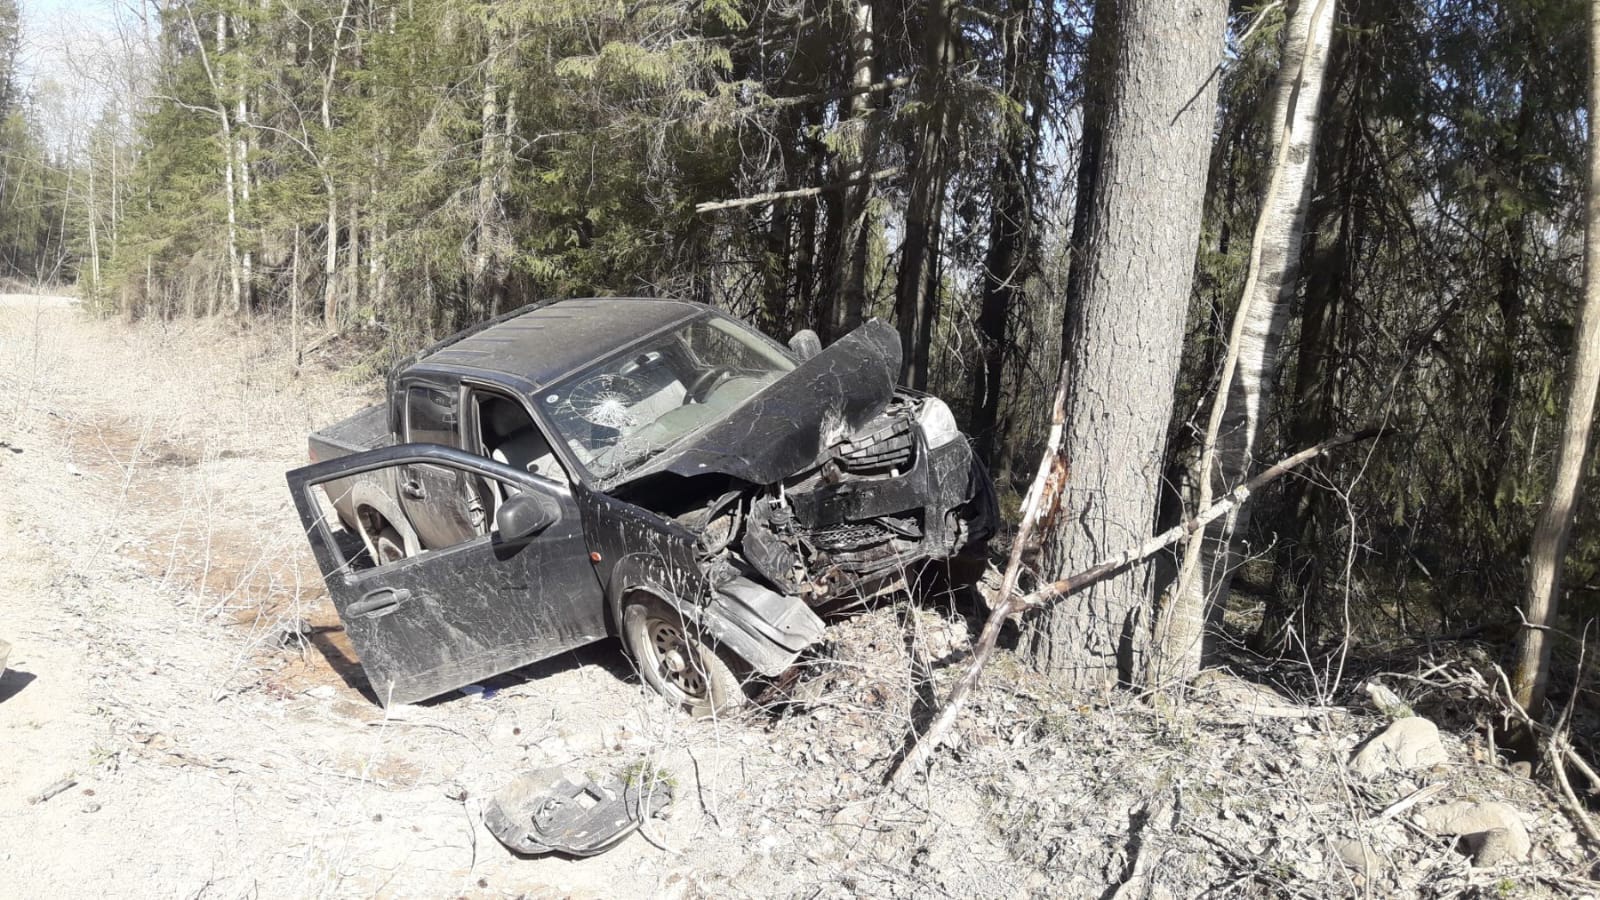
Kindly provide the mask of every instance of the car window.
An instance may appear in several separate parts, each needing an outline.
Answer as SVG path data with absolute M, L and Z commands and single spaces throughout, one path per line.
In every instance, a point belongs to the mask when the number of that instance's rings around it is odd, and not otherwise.
M 383 488 L 407 477 L 408 464 L 398 463 L 369 472 L 335 479 L 320 484 L 312 495 L 332 536 L 341 569 L 360 571 L 459 546 L 485 536 L 470 529 L 459 529 L 460 539 L 447 546 L 425 547 L 409 526 L 407 514 Z M 463 474 L 461 494 L 442 498 L 462 519 L 482 518 L 483 532 L 492 537 L 499 530 L 492 513 L 500 497 L 508 497 L 522 489 L 494 478 L 468 473 L 450 466 L 433 465 L 438 471 Z
M 497 462 L 564 484 L 571 483 L 544 433 L 520 402 L 499 394 L 475 390 L 472 395 L 477 411 L 478 451 Z
M 562 380 L 542 392 L 539 402 L 563 439 L 582 463 L 603 481 L 638 465 L 693 432 L 731 413 L 748 397 L 795 368 L 794 361 L 741 323 L 712 314 L 651 338 L 610 359 Z
M 407 413 L 408 441 L 419 443 L 435 443 L 454 446 L 455 442 L 456 425 L 459 420 L 457 393 L 424 385 L 413 385 L 407 389 Z

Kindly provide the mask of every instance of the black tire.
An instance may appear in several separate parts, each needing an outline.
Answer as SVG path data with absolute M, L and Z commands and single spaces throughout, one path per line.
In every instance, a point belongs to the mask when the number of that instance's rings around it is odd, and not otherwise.
M 733 667 L 665 602 L 651 595 L 636 594 L 628 598 L 622 616 L 622 631 L 624 642 L 635 660 L 645 683 L 675 705 L 697 717 L 726 715 L 746 705 L 749 699 Z
M 376 557 L 376 565 L 381 567 L 405 559 L 407 555 L 404 542 L 398 531 L 391 526 L 385 526 L 374 540 L 374 549 Z

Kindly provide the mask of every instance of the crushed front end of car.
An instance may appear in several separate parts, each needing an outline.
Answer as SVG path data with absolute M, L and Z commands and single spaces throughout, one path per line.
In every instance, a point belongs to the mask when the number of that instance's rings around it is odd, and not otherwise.
M 992 482 L 943 400 L 893 385 L 901 361 L 898 335 L 889 325 L 875 321 L 865 324 L 753 396 L 730 415 L 636 471 L 624 491 L 632 502 L 662 511 L 699 536 L 700 563 L 713 582 L 754 581 L 779 594 L 802 598 L 809 606 L 833 608 L 905 587 L 923 563 L 966 555 L 978 557 L 999 523 Z

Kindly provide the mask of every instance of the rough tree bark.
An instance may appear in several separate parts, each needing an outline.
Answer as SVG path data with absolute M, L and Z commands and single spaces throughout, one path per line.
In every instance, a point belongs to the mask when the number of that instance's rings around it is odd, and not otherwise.
M 1513 687 L 1517 702 L 1536 716 L 1540 715 L 1549 679 L 1551 636 L 1559 606 L 1562 568 L 1577 507 L 1580 484 L 1589 449 L 1597 391 L 1600 386 L 1600 238 L 1600 121 L 1592 114 L 1587 117 L 1589 154 L 1586 207 L 1583 297 L 1570 367 L 1570 389 L 1565 424 L 1549 498 L 1538 519 L 1529 554 L 1526 622 L 1519 640 Z M 1600 0 L 1590 0 L 1589 110 L 1600 110 Z
M 1117 0 L 1096 0 L 1083 79 L 1085 83 L 1081 105 L 1081 136 L 1074 185 L 1074 208 L 1069 244 L 1069 265 L 1065 293 L 1067 309 L 1075 308 L 1084 293 L 1085 258 L 1103 144 L 1107 102 L 1116 64 L 1116 38 Z M 1062 347 L 1066 348 L 1072 320 L 1071 315 L 1062 315 Z
M 1066 435 L 1060 451 L 1043 460 L 1050 484 L 1039 510 L 1042 539 L 1040 570 L 1048 575 L 1078 571 L 1150 532 L 1155 522 L 1156 499 L 1200 231 L 1202 205 L 1227 7 L 1218 0 L 1124 0 L 1118 3 L 1102 143 L 1082 260 L 1082 295 L 1068 308 L 1061 378 L 1068 387 L 1057 415 Z M 1088 589 L 1076 603 L 1043 610 L 1024 619 L 1025 653 L 1034 666 L 1068 688 L 1086 690 L 1139 673 L 1148 625 L 1149 580 L 1143 566 L 1129 575 Z
M 1211 498 L 1224 493 L 1250 475 L 1262 434 L 1265 416 L 1278 375 L 1278 348 L 1296 297 L 1302 236 L 1311 185 L 1322 86 L 1337 10 L 1337 0 L 1292 0 L 1286 7 L 1284 55 L 1271 101 L 1267 150 L 1272 163 L 1252 245 L 1250 263 L 1201 453 L 1197 509 L 1209 507 Z M 1232 572 L 1243 556 L 1236 538 L 1248 524 L 1249 507 L 1242 507 L 1188 538 L 1181 573 L 1157 622 L 1157 647 L 1147 679 L 1153 684 L 1186 680 L 1199 672 L 1209 609 L 1226 599 Z

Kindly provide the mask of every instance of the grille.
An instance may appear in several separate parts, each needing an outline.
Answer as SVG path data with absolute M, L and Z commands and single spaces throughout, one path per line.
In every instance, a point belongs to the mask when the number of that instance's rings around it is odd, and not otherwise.
M 881 543 L 893 537 L 905 537 L 915 540 L 921 537 L 921 528 L 915 516 L 887 516 L 869 521 L 855 522 L 844 522 L 819 528 L 810 533 L 811 543 L 820 549 L 837 551 L 856 549 Z
M 812 543 L 820 549 L 829 550 L 842 550 L 858 548 L 885 541 L 894 534 L 888 529 L 877 522 L 863 522 L 859 523 L 843 523 L 825 527 L 812 532 L 810 536 Z

